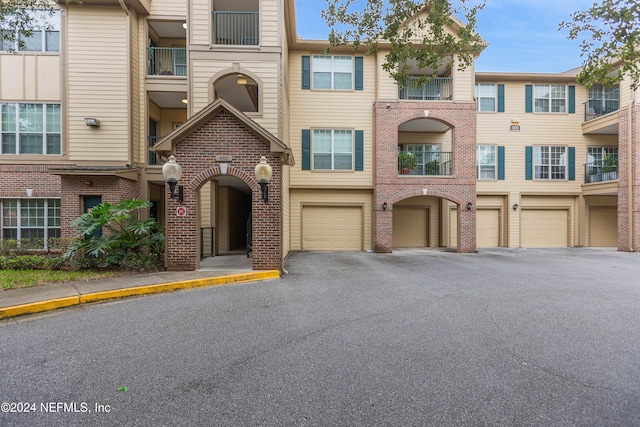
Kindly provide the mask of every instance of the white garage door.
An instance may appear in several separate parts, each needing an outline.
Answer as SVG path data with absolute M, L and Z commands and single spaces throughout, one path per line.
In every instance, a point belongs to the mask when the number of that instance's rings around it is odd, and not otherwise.
M 333 251 L 363 250 L 362 226 L 362 207 L 355 207 L 305 206 L 303 210 L 302 250 Z
M 424 247 L 428 246 L 428 209 L 417 207 L 405 207 L 399 206 L 393 208 L 393 247 L 401 248 L 402 247 Z
M 479 208 L 476 213 L 476 245 L 481 248 L 494 247 L 499 247 L 500 227 L 500 209 L 481 209 Z
M 530 248 L 543 247 L 568 247 L 568 210 L 538 210 L 534 209 L 530 210 L 523 209 L 521 212 L 521 246 Z
M 591 207 L 589 211 L 589 245 L 596 247 L 617 247 L 617 207 Z

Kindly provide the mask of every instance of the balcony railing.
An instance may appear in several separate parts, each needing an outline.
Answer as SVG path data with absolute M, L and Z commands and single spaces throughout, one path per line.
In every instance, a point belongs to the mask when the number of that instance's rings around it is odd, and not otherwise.
M 620 98 L 619 87 L 606 93 L 602 97 L 591 100 L 584 103 L 585 107 L 585 122 L 618 110 L 620 102 Z
M 149 149 L 148 152 L 148 164 L 151 165 L 159 165 L 159 160 L 157 155 L 153 150 Z M 148 144 L 149 148 L 153 147 L 157 141 L 159 137 L 157 136 L 149 136 L 148 139 Z
M 418 79 L 418 77 L 410 77 L 407 87 L 399 87 L 399 99 L 412 100 L 453 100 L 453 91 L 452 78 L 442 77 L 433 77 L 428 83 L 418 86 L 414 84 Z
M 164 75 L 187 76 L 187 61 L 186 48 L 175 48 L 153 47 L 148 47 L 148 56 L 149 60 L 148 65 L 148 75 Z
M 213 11 L 213 43 L 219 45 L 238 45 L 257 46 L 259 43 L 259 12 L 243 12 Z
M 605 160 L 584 164 L 585 170 L 585 183 L 592 183 L 616 180 L 618 179 L 617 159 L 605 159 Z
M 405 151 L 398 154 L 398 172 L 401 175 L 426 176 L 448 176 L 453 174 L 453 152 L 421 152 Z

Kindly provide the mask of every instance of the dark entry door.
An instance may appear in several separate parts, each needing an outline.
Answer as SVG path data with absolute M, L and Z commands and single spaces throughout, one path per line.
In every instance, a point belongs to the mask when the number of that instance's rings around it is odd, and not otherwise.
M 83 197 L 84 201 L 84 205 L 83 209 L 84 213 L 90 212 L 92 208 L 100 204 L 102 200 L 100 195 L 96 195 L 98 196 L 85 196 Z M 97 239 L 98 238 L 102 237 L 102 229 L 95 229 L 94 235 Z

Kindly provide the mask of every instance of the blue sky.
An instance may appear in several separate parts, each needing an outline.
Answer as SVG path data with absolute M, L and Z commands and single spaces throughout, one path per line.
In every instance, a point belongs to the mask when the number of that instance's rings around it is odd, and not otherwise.
M 559 73 L 580 66 L 582 60 L 580 56 L 579 42 L 568 40 L 565 31 L 558 31 L 558 24 L 564 20 L 569 20 L 571 12 L 588 9 L 595 0 L 487 0 L 487 4 L 478 16 L 478 32 L 489 44 L 476 62 L 476 71 L 517 72 L 530 72 Z M 319 13 L 326 7 L 325 0 L 295 0 L 298 36 L 305 39 L 320 40 L 327 40 L 328 28 Z

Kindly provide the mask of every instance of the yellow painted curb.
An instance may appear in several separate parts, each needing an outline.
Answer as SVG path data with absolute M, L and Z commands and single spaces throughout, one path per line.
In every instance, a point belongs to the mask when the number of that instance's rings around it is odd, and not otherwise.
M 97 292 L 83 295 L 63 298 L 40 302 L 31 303 L 12 307 L 0 308 L 0 319 L 3 319 L 12 317 L 63 308 L 75 305 L 133 296 L 166 292 L 178 290 L 190 289 L 209 286 L 223 285 L 279 278 L 281 273 L 277 270 L 269 270 L 267 271 L 261 271 L 231 275 L 152 285 Z
M 3 319 L 28 314 L 32 314 L 76 305 L 80 304 L 78 296 L 71 296 L 73 297 L 68 297 L 26 304 L 10 307 L 0 308 L 0 319 Z
M 80 304 L 95 302 L 110 299 L 114 299 L 126 297 L 166 292 L 210 286 L 222 285 L 278 278 L 281 276 L 279 270 L 269 270 L 256 272 L 191 280 L 185 281 L 128 288 L 97 292 L 80 296 Z

